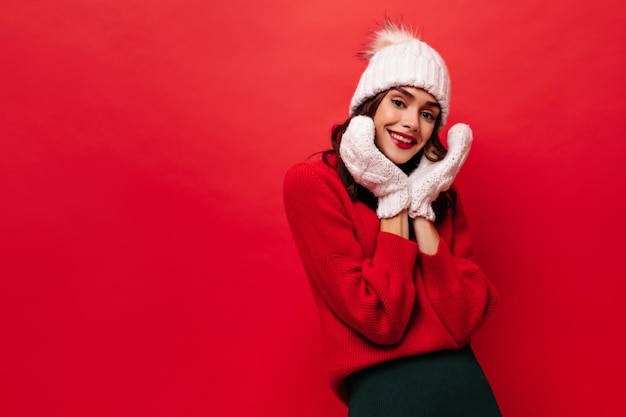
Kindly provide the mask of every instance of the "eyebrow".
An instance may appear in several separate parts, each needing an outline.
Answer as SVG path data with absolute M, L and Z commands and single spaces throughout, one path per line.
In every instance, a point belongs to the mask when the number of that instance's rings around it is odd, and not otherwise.
M 412 99 L 415 99 L 414 95 L 409 92 L 406 90 L 400 87 L 393 87 L 392 89 L 397 91 L 406 96 Z M 429 101 L 425 103 L 430 106 L 435 107 L 441 110 L 441 105 L 437 102 L 433 102 Z

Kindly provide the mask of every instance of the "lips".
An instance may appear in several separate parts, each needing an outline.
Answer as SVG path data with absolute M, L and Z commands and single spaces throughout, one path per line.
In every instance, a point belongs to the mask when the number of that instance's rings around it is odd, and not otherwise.
M 397 132 L 387 130 L 393 143 L 398 147 L 405 150 L 411 148 L 417 144 L 417 139 L 410 135 L 404 134 Z

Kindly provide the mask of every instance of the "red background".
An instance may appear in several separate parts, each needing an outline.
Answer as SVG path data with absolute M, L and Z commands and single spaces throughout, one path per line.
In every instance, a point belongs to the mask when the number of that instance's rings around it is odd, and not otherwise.
M 501 303 L 491 321 L 476 335 L 474 346 L 506 416 L 624 416 L 624 238 L 625 112 L 626 8 L 621 1 L 568 2 L 475 0 L 393 1 L 371 6 L 362 1 L 302 1 L 82 0 L 3 0 L 0 8 L 0 414 L 4 416 L 344 416 L 345 408 L 330 394 L 322 364 L 317 312 L 283 215 L 281 192 L 284 170 L 327 146 L 330 126 L 343 120 L 363 63 L 355 58 L 369 29 L 386 14 L 420 27 L 424 38 L 446 58 L 453 80 L 451 123 L 470 122 L 476 138 L 472 153 L 459 178 L 474 231 L 477 259 L 501 291 Z

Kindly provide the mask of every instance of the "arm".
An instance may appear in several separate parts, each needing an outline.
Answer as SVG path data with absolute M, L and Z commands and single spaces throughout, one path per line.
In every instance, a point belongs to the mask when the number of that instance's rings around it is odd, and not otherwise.
M 450 212 L 451 220 L 445 219 L 441 227 L 450 227 L 452 238 L 450 242 L 445 242 L 441 237 L 435 251 L 422 250 L 419 256 L 418 263 L 427 296 L 433 308 L 448 331 L 458 344 L 466 343 L 475 331 L 489 318 L 498 303 L 498 295 L 495 288 L 482 271 L 472 260 L 472 252 L 470 230 L 460 198 L 458 198 L 455 212 Z
M 421 217 L 417 217 L 413 219 L 413 227 L 418 245 L 422 253 L 431 255 L 436 253 L 440 242 L 440 236 L 434 224 L 426 219 Z
M 409 236 L 408 212 L 406 208 L 396 215 L 390 218 L 384 219 L 386 218 L 381 219 L 380 224 L 380 231 L 394 234 L 402 237 L 408 240 Z
M 392 232 L 380 231 L 376 237 L 374 253 L 369 256 L 356 236 L 356 227 L 354 223 L 355 205 L 351 203 L 343 185 L 333 169 L 304 163 L 297 165 L 288 171 L 284 184 L 284 202 L 288 221 L 305 269 L 314 289 L 318 304 L 323 303 L 336 315 L 353 329 L 376 344 L 395 344 L 402 338 L 413 310 L 415 299 L 414 270 L 418 252 L 417 244 Z M 381 223 L 381 229 L 399 226 L 400 234 L 404 226 L 408 230 L 408 220 L 403 221 L 401 214 Z
M 471 129 L 466 124 L 457 124 L 448 131 L 448 152 L 442 160 L 434 162 L 423 156 L 418 167 L 409 177 L 411 188 L 411 199 L 409 215 L 413 220 L 413 224 L 421 253 L 418 260 L 419 268 L 427 297 L 443 325 L 458 344 L 464 344 L 489 316 L 497 304 L 498 297 L 495 289 L 480 269 L 471 259 L 471 239 L 468 225 L 460 199 L 457 199 L 456 209 L 448 212 L 446 218 L 439 222 L 437 230 L 433 224 L 435 217 L 431 205 L 440 193 L 448 189 L 468 156 L 473 139 Z M 451 240 L 447 242 L 441 236 Z

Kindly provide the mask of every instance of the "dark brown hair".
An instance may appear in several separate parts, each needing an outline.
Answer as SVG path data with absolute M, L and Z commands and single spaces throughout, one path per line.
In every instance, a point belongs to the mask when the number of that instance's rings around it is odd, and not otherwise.
M 353 201 L 361 201 L 375 211 L 377 206 L 377 198 L 367 189 L 356 182 L 345 166 L 339 154 L 339 148 L 342 136 L 354 116 L 363 115 L 373 118 L 380 104 L 389 90 L 380 93 L 360 105 L 355 111 L 344 123 L 334 126 L 331 133 L 331 143 L 332 149 L 327 150 L 322 153 L 322 159 L 329 166 L 333 166 L 329 160 L 330 155 L 337 155 L 336 169 Z M 408 175 L 418 166 L 421 157 L 425 154 L 427 159 L 434 162 L 442 160 L 447 153 L 447 149 L 442 144 L 438 134 L 441 123 L 441 114 L 436 120 L 432 135 L 422 150 L 404 164 L 398 165 L 400 169 Z M 452 188 L 441 193 L 432 205 L 437 221 L 443 218 L 444 213 L 449 209 L 454 209 L 456 204 L 456 192 Z

